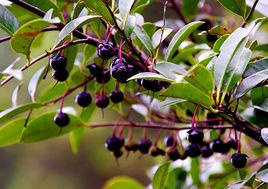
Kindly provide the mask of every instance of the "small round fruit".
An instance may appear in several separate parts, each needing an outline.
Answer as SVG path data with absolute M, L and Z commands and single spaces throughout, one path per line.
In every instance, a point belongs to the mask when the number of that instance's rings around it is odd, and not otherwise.
M 113 154 L 115 158 L 119 158 L 123 155 L 123 151 L 119 150 L 120 151 L 113 151 Z
M 114 136 L 110 136 L 112 137 L 107 138 L 105 143 L 105 147 L 110 151 L 114 152 L 116 151 L 120 151 L 120 150 L 124 145 L 124 139 Z
M 62 70 L 66 68 L 67 62 L 66 58 L 60 55 L 57 55 L 55 56 L 51 59 L 50 64 L 51 68 L 55 70 Z
M 87 67 L 88 68 L 90 73 L 95 77 L 102 74 L 102 71 L 101 66 L 100 68 L 97 64 L 93 63 L 92 64 L 88 64 Z
M 231 162 L 234 167 L 240 169 L 238 168 L 242 168 L 246 166 L 247 162 L 247 155 L 245 154 L 240 153 L 236 153 L 232 155 L 231 158 Z
M 91 95 L 87 92 L 85 91 L 83 91 L 79 93 L 75 96 L 75 101 L 78 105 L 82 107 L 86 107 L 90 105 L 92 101 Z
M 179 159 L 180 159 L 180 155 L 176 147 L 172 146 L 174 147 L 169 147 L 166 149 L 166 153 L 170 160 L 175 161 Z
M 102 84 L 103 81 L 105 83 L 109 82 L 110 78 L 110 71 L 107 69 L 103 69 L 102 73 L 100 75 L 96 75 L 95 78 L 97 82 Z
M 96 106 L 103 109 L 104 108 L 106 108 L 109 104 L 109 99 L 105 94 L 101 94 L 97 96 L 95 100 Z
M 66 80 L 67 80 L 67 79 L 69 76 L 69 72 L 65 69 L 61 70 L 54 70 L 52 73 L 52 77 L 56 80 L 60 82 L 62 82 Z
M 119 89 L 115 89 L 110 95 L 111 96 L 109 96 L 112 102 L 115 103 L 119 103 L 123 101 L 124 97 L 124 95 Z
M 227 142 L 227 144 L 228 146 L 233 149 L 236 150 L 238 149 L 238 144 L 237 140 L 231 139 Z
M 152 144 L 152 143 L 149 139 L 145 138 L 143 139 L 141 139 L 138 144 L 139 146 L 139 151 L 143 154 L 147 154 L 148 153 L 150 148 Z
M 110 69 L 110 70 L 112 77 L 119 81 L 121 83 L 125 83 L 128 78 L 127 64 L 124 59 L 120 60 L 121 59 L 117 58 L 116 59 L 115 58 L 111 64 Z
M 207 36 L 207 40 L 210 42 L 214 42 L 218 39 L 217 35 L 208 34 Z
M 70 119 L 68 115 L 68 114 L 60 112 L 60 114 L 59 112 L 56 116 L 55 114 L 54 120 L 55 124 L 60 127 L 64 127 L 68 125 L 70 123 Z
M 112 44 L 108 43 L 99 43 L 97 47 L 97 54 L 101 59 L 106 60 L 107 60 L 113 57 L 115 53 L 113 48 Z
M 204 133 L 199 129 L 197 128 L 193 128 L 191 129 L 187 132 L 188 134 L 188 140 L 190 143 L 197 144 L 202 142 L 204 137 Z
M 136 143 L 130 142 L 125 145 L 125 150 L 129 152 L 131 151 L 135 152 L 139 149 L 139 145 Z
M 199 145 L 197 144 L 191 144 L 186 148 L 185 152 L 187 155 L 188 156 L 193 158 L 195 157 L 199 157 L 197 156 L 201 155 L 201 150 Z
M 224 148 L 225 148 L 224 142 L 222 140 L 218 139 L 217 139 L 213 141 L 211 147 L 214 152 L 218 153 L 222 153 Z
M 162 88 L 161 81 L 155 80 L 150 80 L 142 79 L 142 82 L 141 83 L 144 88 L 148 90 L 151 90 L 153 92 L 159 92 Z
M 165 136 L 164 139 L 164 144 L 168 147 L 175 146 L 177 143 L 173 136 Z
M 212 22 L 208 19 L 203 19 L 199 20 L 205 22 L 197 28 L 202 31 L 206 31 L 210 29 L 212 26 Z
M 127 66 L 128 78 L 129 78 L 139 73 L 139 70 L 138 70 L 133 66 L 129 64 Z
M 163 156 L 165 155 L 165 151 L 156 146 L 151 146 L 150 150 L 149 151 L 151 152 L 149 152 L 151 156 L 155 157 L 160 155 Z
M 209 144 L 206 144 L 202 146 L 201 149 L 202 157 L 204 158 L 208 158 L 213 155 L 213 151 L 210 147 Z

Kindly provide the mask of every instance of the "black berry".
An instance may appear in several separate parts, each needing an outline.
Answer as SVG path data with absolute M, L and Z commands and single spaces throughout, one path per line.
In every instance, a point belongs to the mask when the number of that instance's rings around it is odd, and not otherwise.
M 107 69 L 103 69 L 102 73 L 98 75 L 95 76 L 95 78 L 98 83 L 103 83 L 101 82 L 105 83 L 109 82 L 110 78 L 110 71 Z
M 117 58 L 116 59 L 115 58 L 111 64 L 110 69 L 110 70 L 112 77 L 119 81 L 121 83 L 125 83 L 128 78 L 127 64 L 124 59 L 120 60 L 121 59 Z
M 113 151 L 113 154 L 115 158 L 119 158 L 123 155 L 123 151 L 119 150 L 120 151 Z
M 67 80 L 67 79 L 69 76 L 69 72 L 65 69 L 61 70 L 54 70 L 52 74 L 52 77 L 56 80 L 60 82 L 64 82 L 63 81 Z
M 166 153 L 170 160 L 175 161 L 179 159 L 180 159 L 180 155 L 176 147 L 169 147 L 166 149 Z
M 213 155 L 213 151 L 210 147 L 209 144 L 204 144 L 203 146 L 202 144 L 201 150 L 202 156 L 203 158 L 207 158 Z
M 55 56 L 51 59 L 50 64 L 51 68 L 55 70 L 62 70 L 66 68 L 67 62 L 66 58 L 62 56 L 58 55 Z
M 118 89 L 116 89 L 113 91 L 112 92 L 109 97 L 110 97 L 111 101 L 114 103 L 118 103 L 122 102 L 124 98 L 124 94 Z
M 212 26 L 212 22 L 208 19 L 203 19 L 199 20 L 205 22 L 197 28 L 202 31 L 206 31 L 210 29 Z
M 150 90 L 153 92 L 157 92 L 161 90 L 162 88 L 162 86 L 161 81 L 157 80 L 149 80 L 143 79 L 141 82 L 142 85 L 145 89 Z
M 230 146 L 228 147 L 233 149 L 236 150 L 238 149 L 238 144 L 237 140 L 231 139 L 227 142 L 227 145 Z
M 217 153 L 222 153 L 224 148 L 225 148 L 225 145 L 223 141 L 219 139 L 217 139 L 213 141 L 211 145 L 212 150 Z
M 139 149 L 139 145 L 136 143 L 130 142 L 126 144 L 125 147 L 126 151 L 130 152 L 131 151 L 135 152 Z
M 112 44 L 108 43 L 99 43 L 97 47 L 97 55 L 104 60 L 107 60 L 113 57 L 115 53 L 113 48 Z
M 138 70 L 133 66 L 129 64 L 127 66 L 128 78 L 129 78 L 139 73 L 139 70 Z
M 185 152 L 187 155 L 188 156 L 193 158 L 195 157 L 199 157 L 197 156 L 201 155 L 201 149 L 199 145 L 197 144 L 191 144 L 186 148 Z
M 210 42 L 214 42 L 218 39 L 217 35 L 208 34 L 207 36 L 207 40 Z
M 75 101 L 78 105 L 82 107 L 86 107 L 90 105 L 92 100 L 91 95 L 85 91 L 83 91 L 81 92 L 75 96 Z
M 139 151 L 144 154 L 148 153 L 149 150 L 152 144 L 152 142 L 148 139 L 141 139 L 138 144 L 139 146 Z
M 124 145 L 124 139 L 114 136 L 110 136 L 112 137 L 107 138 L 105 143 L 105 147 L 110 151 L 114 152 L 116 151 L 120 151 L 121 149 Z
M 232 155 L 231 158 L 231 162 L 235 168 L 239 168 L 237 169 L 245 167 L 247 163 L 247 155 L 245 154 L 240 153 L 236 153 Z
M 54 120 L 55 124 L 60 127 L 64 127 L 68 125 L 70 123 L 70 119 L 68 115 L 69 114 L 64 113 L 60 112 L 62 113 L 57 113 L 59 114 L 55 115 Z
M 177 142 L 176 141 L 174 138 L 175 137 L 169 136 L 165 136 L 164 139 L 164 143 L 167 147 L 174 146 L 175 146 Z
M 159 155 L 164 156 L 165 155 L 165 151 L 164 150 L 159 148 L 160 147 L 154 146 L 153 145 L 150 149 L 150 155 L 154 157 L 159 156 Z
M 97 96 L 95 100 L 96 106 L 100 108 L 106 108 L 109 104 L 109 99 L 105 94 L 101 94 Z
M 92 64 L 88 64 L 87 67 L 88 68 L 90 73 L 95 77 L 99 75 L 102 75 L 102 71 L 101 66 L 100 68 L 97 64 L 93 63 Z
M 190 129 L 187 133 L 188 133 L 188 140 L 190 143 L 197 144 L 202 142 L 204 137 L 204 135 L 202 131 L 200 129 L 196 128 L 194 128 Z

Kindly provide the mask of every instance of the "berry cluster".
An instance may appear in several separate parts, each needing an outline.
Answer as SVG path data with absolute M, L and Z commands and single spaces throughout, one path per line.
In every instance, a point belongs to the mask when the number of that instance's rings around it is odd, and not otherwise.
M 69 73 L 66 68 L 67 64 L 67 61 L 65 57 L 58 54 L 56 55 L 51 59 L 50 64 L 50 65 L 53 70 L 52 77 L 56 80 L 60 82 L 62 82 L 66 80 L 69 76 Z

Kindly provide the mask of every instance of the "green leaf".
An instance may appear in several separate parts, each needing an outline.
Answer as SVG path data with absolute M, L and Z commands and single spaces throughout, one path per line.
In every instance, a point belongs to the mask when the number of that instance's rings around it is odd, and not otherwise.
M 268 58 L 264 58 L 264 59 L 259 60 L 254 63 L 249 69 L 247 69 L 243 75 L 244 78 L 248 77 L 263 70 L 268 70 Z
M 236 90 L 234 95 L 236 99 L 241 97 L 253 88 L 257 86 L 259 84 L 268 79 L 268 69 L 261 71 L 249 76 L 250 77 L 245 78 L 239 85 Z
M 6 32 L 11 35 L 13 35 L 14 32 L 18 29 L 19 25 L 19 23 L 14 15 L 6 8 L 2 5 L 0 3 L 0 28 L 1 28 Z
M 83 0 L 79 0 L 75 6 L 74 11 L 73 9 L 73 14 L 72 18 L 74 19 L 79 17 L 81 12 L 83 11 L 83 9 L 87 10 L 85 7 L 85 2 L 84 4 Z
M 20 138 L 23 131 L 25 122 L 25 118 L 13 120 L 4 125 L 0 127 L 0 147 L 3 147 L 17 143 L 20 141 Z
M 243 17 L 244 19 L 246 15 L 246 4 L 245 0 L 231 0 L 233 1 L 227 0 L 218 0 L 221 4 L 223 6 L 227 9 L 236 14 Z
M 89 0 L 84 0 L 84 2 L 87 7 L 88 8 L 99 15 L 100 15 L 108 22 L 112 25 L 114 24 L 113 19 L 108 9 L 103 1 L 99 0 L 93 0 L 95 1 Z
M 213 48 L 214 52 L 219 53 L 220 51 L 220 49 L 222 45 L 229 36 L 229 34 L 226 34 L 222 36 L 214 43 Z
M 195 87 L 205 93 L 212 98 L 212 96 L 214 88 L 214 80 L 212 74 L 205 66 L 201 65 L 198 65 L 189 70 L 187 75 L 183 78 Z
M 132 33 L 136 25 L 136 17 L 132 15 L 129 15 L 127 18 L 125 27 L 124 31 L 125 31 L 126 36 L 130 36 Z
M 22 85 L 23 84 L 19 84 L 18 87 L 17 85 L 12 94 L 12 103 L 13 107 L 16 107 L 18 103 L 18 97 L 19 95 L 18 94 L 20 89 Z
M 65 26 L 61 31 L 56 39 L 55 45 L 54 45 L 55 47 L 61 43 L 69 34 L 79 27 L 80 27 L 85 24 L 91 21 L 95 18 L 99 18 L 101 16 L 94 15 L 90 15 L 92 16 L 85 16 L 77 18 L 71 21 L 67 24 Z
M 27 126 L 22 135 L 20 142 L 25 143 L 30 142 L 34 142 L 43 140 L 62 135 L 67 133 L 74 129 L 76 127 L 82 124 L 82 123 L 76 116 L 69 114 L 70 119 L 70 123 L 66 126 L 62 128 L 59 128 L 54 122 L 54 116 L 58 113 L 56 112 L 50 112 L 36 117 L 29 122 Z
M 198 9 L 199 0 L 183 0 L 182 3 L 183 1 L 182 6 L 182 11 L 183 15 L 187 17 L 192 16 L 194 16 L 196 13 Z
M 136 26 L 133 31 L 135 35 L 140 41 L 144 46 L 148 52 L 151 52 L 153 49 L 153 45 L 150 38 L 146 32 L 139 26 Z
M 84 133 L 85 128 L 83 127 L 78 127 L 80 128 L 76 128 L 69 133 L 69 140 L 71 147 L 71 149 L 73 154 L 78 154 L 81 142 L 82 142 L 82 140 Z
M 119 12 L 123 21 L 124 22 L 127 18 L 130 12 L 132 6 L 134 2 L 134 0 L 119 0 L 118 6 L 119 8 Z
M 48 22 L 42 19 L 35 19 L 23 25 L 19 28 L 16 31 L 13 36 L 11 40 L 11 46 L 17 53 L 21 53 L 27 56 L 28 60 L 30 57 L 30 49 L 33 41 L 38 34 L 45 28 L 51 24 L 51 23 Z
M 103 189 L 144 189 L 144 186 L 143 186 L 137 181 L 132 178 L 124 176 L 119 176 L 121 177 L 115 177 L 107 181 L 102 188 Z
M 168 177 L 168 173 L 170 164 L 169 162 L 162 164 L 157 170 L 153 177 L 152 183 L 153 189 L 162 189 L 164 188 Z
M 184 99 L 197 104 L 200 104 L 210 109 L 212 108 L 212 101 L 211 97 L 206 94 L 190 84 L 191 83 L 183 82 L 179 82 L 181 83 L 177 83 L 171 84 L 169 88 L 161 94 L 162 96 L 169 97 Z
M 166 51 L 165 58 L 165 60 L 170 61 L 172 58 L 175 52 L 183 41 L 194 31 L 201 25 L 205 22 L 198 21 L 194 21 L 196 22 L 192 22 L 181 28 L 175 35 L 172 39 Z
M 158 29 L 154 34 L 152 37 L 152 41 L 153 47 L 154 49 L 158 47 L 165 38 L 168 37 L 173 30 L 170 28 L 166 28 L 162 29 Z M 162 35 L 162 40 L 161 38 Z
M 185 184 L 187 176 L 187 172 L 182 168 L 174 168 L 174 169 L 170 171 L 168 175 L 168 179 L 165 186 L 165 189 L 184 189 L 186 187 Z
M 41 102 L 45 102 L 52 99 L 57 97 L 63 94 L 67 89 L 65 84 L 63 83 L 59 83 L 55 86 L 54 82 L 53 84 L 49 85 L 43 89 L 43 90 L 39 98 L 40 103 Z
M 19 114 L 27 111 L 31 109 L 38 108 L 42 106 L 42 104 L 38 103 L 28 103 L 30 104 L 26 104 L 20 105 L 16 107 L 12 107 L 5 110 L 1 112 L 0 113 L 0 122 L 6 121 L 6 120 L 15 116 Z
M 268 128 L 262 128 L 261 131 L 261 136 L 264 141 L 268 144 Z
M 30 81 L 28 87 L 28 91 L 30 95 L 33 102 L 35 102 L 35 95 L 38 85 L 40 82 L 42 78 L 44 71 L 46 68 L 47 67 L 43 67 L 37 71 L 33 76 Z
M 173 82 L 174 80 L 167 78 L 159 74 L 151 72 L 141 72 L 143 73 L 139 73 L 129 78 L 128 81 L 138 79 L 147 79 L 158 80 L 170 82 Z
M 268 86 L 262 86 L 264 87 L 260 87 L 252 89 L 251 94 L 252 104 L 253 102 L 254 107 L 263 111 L 268 112 Z
M 155 65 L 154 69 L 164 76 L 173 80 L 178 80 L 175 78 L 177 78 L 181 75 L 185 75 L 187 72 L 184 68 L 183 66 L 168 62 L 159 62 L 156 64 Z
M 133 8 L 133 11 L 132 12 L 136 13 L 140 13 L 141 15 L 142 12 L 146 7 L 147 6 L 150 4 L 150 0 L 140 0 L 136 3 L 135 1 L 135 4 Z
M 78 45 L 73 45 L 69 47 L 64 49 L 64 53 L 67 60 L 67 69 L 69 72 L 70 73 L 73 68 L 77 55 L 78 49 Z
M 191 161 L 191 165 L 190 174 L 192 178 L 193 182 L 193 184 L 197 185 L 198 187 L 200 184 L 200 163 L 198 158 L 192 158 Z
M 163 108 L 174 105 L 179 103 L 186 102 L 186 100 L 177 98 L 173 98 L 169 97 L 167 98 L 159 104 L 160 108 Z
M 264 169 L 266 170 L 263 170 L 259 172 L 256 174 L 256 178 L 257 178 L 263 182 L 268 183 L 268 169 Z
M 84 47 L 84 61 L 83 59 L 84 64 L 86 64 L 90 61 L 89 60 L 93 58 L 93 57 L 96 53 L 96 47 L 92 45 L 88 44 Z

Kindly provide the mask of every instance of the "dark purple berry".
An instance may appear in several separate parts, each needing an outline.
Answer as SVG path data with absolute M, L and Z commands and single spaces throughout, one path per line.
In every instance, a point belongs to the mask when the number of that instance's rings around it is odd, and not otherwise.
M 102 71 L 101 66 L 100 68 L 97 64 L 93 63 L 92 64 L 88 64 L 87 67 L 88 68 L 90 73 L 95 77 L 99 75 L 102 75 Z
M 67 62 L 66 58 L 60 55 L 57 55 L 55 56 L 51 59 L 50 64 L 51 68 L 55 70 L 62 70 L 66 68 Z
M 78 105 L 82 107 L 86 107 L 90 105 L 92 101 L 91 95 L 85 91 L 83 91 L 79 93 L 75 96 L 75 101 Z
M 110 71 L 107 69 L 103 69 L 102 73 L 98 75 L 95 76 L 95 78 L 98 83 L 102 83 L 103 82 L 105 83 L 109 82 L 110 78 Z
M 166 149 L 166 153 L 170 160 L 175 161 L 181 158 L 179 153 L 176 147 L 169 147 Z
M 68 125 L 70 123 L 70 119 L 68 115 L 68 114 L 60 112 L 60 114 L 59 112 L 56 116 L 55 114 L 54 120 L 55 124 L 60 127 L 64 127 Z
M 139 151 L 144 154 L 147 154 L 152 144 L 152 142 L 148 139 L 144 138 L 146 139 L 141 139 L 138 144 L 139 146 Z
M 217 153 L 222 153 L 224 148 L 225 148 L 224 142 L 222 140 L 218 139 L 217 139 L 213 141 L 211 145 L 212 150 Z
M 197 28 L 202 31 L 207 31 L 208 30 L 213 26 L 211 21 L 208 19 L 202 19 L 199 21 L 203 21 L 204 23 Z
M 177 142 L 176 141 L 173 136 L 165 136 L 164 139 L 164 144 L 168 147 L 175 146 Z
M 218 39 L 217 35 L 208 34 L 207 36 L 207 40 L 210 42 L 214 42 Z
M 69 76 L 69 72 L 65 69 L 61 70 L 54 70 L 52 73 L 52 77 L 56 80 L 60 82 L 62 82 L 66 80 L 67 80 L 67 79 Z
M 202 145 L 201 150 L 202 156 L 203 158 L 207 158 L 213 155 L 213 151 L 210 147 L 209 144 L 204 144 L 206 145 Z
M 123 155 L 123 151 L 119 150 L 120 151 L 113 151 L 113 154 L 115 158 L 119 158 Z
M 188 140 L 190 143 L 197 144 L 202 142 L 204 137 L 204 135 L 202 131 L 200 129 L 196 128 L 194 128 L 190 129 L 187 133 L 188 133 Z
M 231 139 L 227 142 L 227 145 L 230 146 L 228 147 L 233 149 L 236 150 L 238 149 L 238 144 L 237 140 Z
M 238 153 L 234 153 L 231 157 L 231 162 L 235 168 L 239 168 L 237 169 L 245 167 L 247 163 L 247 156 L 246 154 Z
M 142 79 L 142 82 L 141 83 L 144 88 L 148 90 L 151 90 L 153 92 L 157 92 L 161 90 L 162 88 L 162 86 L 161 81 L 157 80 L 150 80 Z
M 109 98 L 104 94 L 100 94 L 99 96 L 98 94 L 95 100 L 96 106 L 100 108 L 106 108 L 109 104 Z
M 105 147 L 110 151 L 114 152 L 116 151 L 120 151 L 121 149 L 124 145 L 124 139 L 114 136 L 110 136 L 112 137 L 107 138 L 105 143 Z
M 197 144 L 191 144 L 186 148 L 185 152 L 187 155 L 188 156 L 193 158 L 195 157 L 199 157 L 197 156 L 201 155 L 201 149 L 199 145 Z
M 97 54 L 101 59 L 106 60 L 107 60 L 113 57 L 115 53 L 113 48 L 112 44 L 108 43 L 99 43 L 97 47 Z
M 112 77 L 119 81 L 121 83 L 125 83 L 128 78 L 127 64 L 123 58 L 120 62 L 120 60 L 121 59 L 117 58 L 116 59 L 115 58 L 111 64 L 110 69 L 110 70 Z
M 128 64 L 127 66 L 128 78 L 129 78 L 139 73 L 139 69 L 138 71 L 133 65 Z
M 153 145 L 150 149 L 150 155 L 154 157 L 162 155 L 160 156 L 164 156 L 165 155 L 165 151 L 164 150 L 159 148 L 160 147 L 154 146 Z
M 111 101 L 114 103 L 118 103 L 122 102 L 124 98 L 124 94 L 118 89 L 116 89 L 113 91 L 112 92 L 109 97 L 110 97 Z
M 135 152 L 139 149 L 139 145 L 136 143 L 129 142 L 129 143 L 125 145 L 125 147 L 126 151 L 130 152 L 131 151 Z

